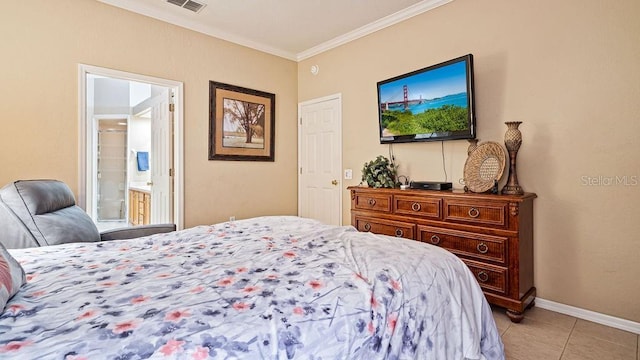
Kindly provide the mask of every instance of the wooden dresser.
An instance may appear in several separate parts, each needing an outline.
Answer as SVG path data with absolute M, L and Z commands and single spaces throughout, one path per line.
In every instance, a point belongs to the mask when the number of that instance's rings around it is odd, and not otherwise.
M 361 187 L 349 187 L 351 198 L 351 223 L 359 230 L 417 240 L 445 248 L 462 259 L 474 274 L 490 303 L 506 308 L 508 317 L 514 322 L 521 322 L 525 309 L 533 305 L 536 292 L 533 281 L 533 201 L 537 196 L 531 192 L 520 196 L 465 193 L 461 191 L 445 191 L 380 189 Z

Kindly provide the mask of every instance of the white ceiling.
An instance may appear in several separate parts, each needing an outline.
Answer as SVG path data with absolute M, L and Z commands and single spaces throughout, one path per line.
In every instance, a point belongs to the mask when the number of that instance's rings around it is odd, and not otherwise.
M 371 33 L 454 0 L 195 0 L 206 5 L 198 14 L 169 3 L 165 0 L 97 0 L 102 2 L 245 46 L 293 60 L 299 61 Z

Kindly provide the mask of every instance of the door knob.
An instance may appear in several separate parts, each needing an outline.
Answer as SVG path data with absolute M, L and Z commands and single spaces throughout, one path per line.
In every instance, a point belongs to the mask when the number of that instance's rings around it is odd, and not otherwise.
M 146 183 L 148 186 L 152 186 L 154 184 L 152 183 L 154 182 L 150 181 Z
M 333 185 L 337 185 L 338 183 L 338 181 L 334 179 L 335 180 L 332 180 L 331 184 Z

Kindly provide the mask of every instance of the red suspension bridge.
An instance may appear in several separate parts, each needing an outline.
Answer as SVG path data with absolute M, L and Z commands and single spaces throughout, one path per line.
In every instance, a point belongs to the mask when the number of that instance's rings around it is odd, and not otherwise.
M 403 84 L 403 100 L 391 101 L 381 102 L 380 107 L 381 105 L 381 110 L 389 110 L 389 108 L 403 106 L 403 109 L 406 110 L 408 109 L 410 105 L 414 105 L 421 104 L 426 100 L 422 98 L 422 94 L 418 99 L 409 99 L 408 86 Z M 397 96 L 393 95 L 391 99 Z

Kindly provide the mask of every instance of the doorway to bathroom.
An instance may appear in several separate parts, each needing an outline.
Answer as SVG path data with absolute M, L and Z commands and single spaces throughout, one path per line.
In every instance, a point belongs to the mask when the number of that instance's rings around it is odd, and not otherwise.
M 92 218 L 100 230 L 119 227 L 152 224 L 175 223 L 179 229 L 183 226 L 182 203 L 182 83 L 80 64 L 81 111 L 80 128 L 81 158 L 80 188 L 77 201 Z

